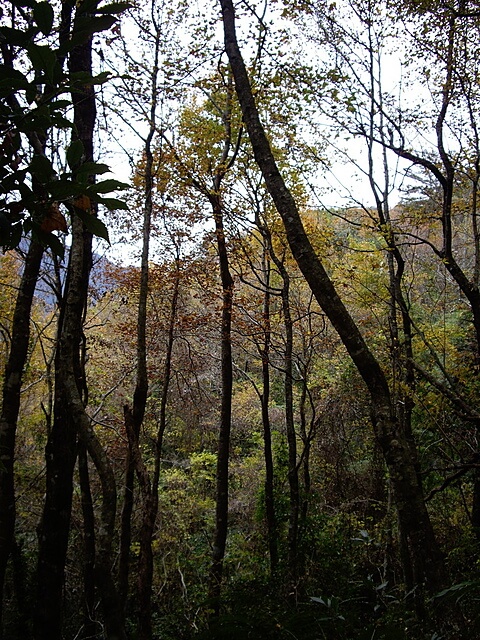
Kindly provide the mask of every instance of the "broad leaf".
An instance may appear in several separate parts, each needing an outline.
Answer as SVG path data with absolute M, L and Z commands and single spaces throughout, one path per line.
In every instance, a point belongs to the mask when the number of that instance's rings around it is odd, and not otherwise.
M 52 233 L 47 232 L 42 230 L 37 224 L 32 224 L 32 234 L 42 245 L 47 246 L 51 249 L 53 253 L 62 259 L 64 258 L 65 249 L 63 244 L 57 236 Z
M 72 142 L 67 150 L 66 155 L 67 162 L 70 168 L 70 169 L 74 170 L 81 162 L 82 158 L 84 155 L 84 148 L 83 144 L 81 140 L 76 140 Z
M 23 31 L 19 29 L 15 29 L 10 27 L 2 26 L 0 29 L 0 34 L 4 39 L 6 43 L 12 45 L 16 46 L 25 47 L 26 42 L 28 42 L 36 30 L 30 29 L 27 31 Z
M 104 239 L 110 244 L 108 230 L 106 226 L 98 217 L 79 208 L 75 207 L 75 212 L 81 219 L 84 224 L 86 229 L 91 233 L 97 237 Z
M 125 189 L 129 187 L 129 185 L 114 179 L 109 179 L 97 183 L 93 185 L 89 188 L 89 192 L 93 192 L 97 194 L 104 194 L 109 193 L 116 190 L 121 190 Z
M 70 42 L 70 49 L 75 46 L 84 42 L 91 35 L 95 33 L 110 29 L 116 21 L 115 17 L 108 15 L 103 15 L 98 17 L 86 16 L 82 16 L 76 21 L 76 25 Z
M 53 82 L 55 75 L 55 67 L 57 63 L 57 57 L 55 51 L 48 46 L 44 45 L 38 45 L 31 43 L 26 46 L 29 56 L 36 71 L 44 71 L 49 82 Z
M 108 209 L 112 211 L 119 210 L 128 210 L 128 205 L 124 201 L 114 198 L 105 198 L 95 197 L 91 197 L 99 204 L 103 205 Z
M 85 162 L 77 169 L 76 174 L 78 175 L 82 174 L 93 175 L 98 175 L 110 172 L 110 169 L 108 165 L 101 163 L 89 162 Z
M 39 180 L 40 183 L 45 183 L 51 179 L 56 173 L 50 161 L 46 156 L 35 154 L 32 159 L 30 163 L 28 168 L 32 176 Z
M 132 7 L 133 5 L 129 3 L 115 2 L 98 8 L 97 11 L 98 13 L 111 14 L 118 14 L 123 12 Z
M 36 22 L 41 32 L 45 35 L 50 35 L 53 25 L 54 17 L 54 12 L 52 7 L 49 3 L 44 1 L 35 4 L 33 8 L 33 15 Z

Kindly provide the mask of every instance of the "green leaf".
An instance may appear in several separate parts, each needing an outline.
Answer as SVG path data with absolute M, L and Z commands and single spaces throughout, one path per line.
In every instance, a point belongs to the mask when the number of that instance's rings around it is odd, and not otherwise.
M 74 72 L 69 75 L 71 80 L 74 84 L 85 85 L 92 85 L 90 84 L 99 85 L 105 83 L 110 77 L 110 72 L 103 72 L 95 76 L 83 71 Z
M 25 170 L 17 170 L 5 176 L 2 181 L 2 191 L 7 192 L 12 192 L 17 189 L 17 185 L 21 183 L 25 180 L 26 172 Z
M 22 235 L 23 226 L 20 222 L 11 226 L 10 238 L 9 240 L 10 244 L 9 248 L 13 248 L 17 247 L 20 243 Z
M 41 229 L 38 224 L 32 224 L 32 234 L 42 245 L 47 246 L 51 249 L 54 254 L 62 259 L 64 258 L 65 249 L 63 244 L 57 236 L 52 233 L 46 232 Z
M 37 45 L 30 42 L 26 47 L 29 56 L 36 71 L 44 71 L 47 79 L 50 83 L 54 81 L 55 73 L 55 67 L 57 63 L 57 59 L 56 52 L 48 46 L 44 45 Z
M 33 15 L 36 22 L 41 32 L 45 35 L 50 35 L 53 25 L 54 17 L 54 12 L 52 7 L 48 2 L 44 1 L 35 4 L 33 10 Z
M 92 195 L 92 199 L 93 199 L 99 204 L 103 205 L 108 209 L 112 211 L 117 210 L 128 210 L 128 205 L 123 201 L 119 200 L 115 198 L 104 198 L 96 197 Z
M 103 84 L 109 80 L 112 74 L 108 71 L 104 71 L 106 72 L 101 72 L 101 73 L 94 76 L 93 76 L 92 80 L 92 84 L 99 85 Z
M 97 237 L 104 238 L 110 245 L 108 230 L 105 224 L 96 216 L 75 207 L 75 212 L 81 219 L 85 226 L 88 231 Z
M 115 2 L 98 8 L 97 11 L 99 13 L 118 14 L 123 12 L 132 7 L 133 5 L 129 3 L 119 2 Z
M 35 1 L 36 0 L 12 0 L 11 2 L 12 6 L 20 8 L 23 7 L 33 8 Z
M 11 226 L 10 222 L 3 212 L 0 209 L 0 246 L 5 246 L 10 238 L 11 232 Z
M 28 42 L 33 35 L 37 31 L 32 29 L 25 31 L 19 29 L 15 29 L 10 27 L 2 26 L 0 29 L 0 34 L 5 40 L 6 44 L 23 47 L 25 47 L 25 43 Z
M 72 142 L 67 150 L 66 155 L 67 162 L 70 168 L 70 169 L 74 170 L 80 164 L 85 151 L 83 144 L 81 140 L 76 140 Z
M 61 100 L 56 100 L 52 101 L 49 103 L 51 108 L 56 110 L 57 109 L 61 110 L 66 108 L 70 106 L 71 105 L 71 101 L 67 99 L 59 99 Z
M 116 190 L 121 190 L 125 189 L 129 187 L 129 185 L 114 179 L 109 179 L 97 183 L 93 185 L 89 188 L 89 195 L 91 191 L 96 194 L 104 194 L 109 193 Z
M 48 106 L 43 106 L 26 113 L 23 120 L 21 130 L 24 132 L 37 131 L 44 131 L 51 126 L 51 118 Z
M 69 46 L 75 46 L 84 42 L 91 35 L 95 33 L 110 29 L 116 21 L 114 17 L 109 15 L 105 15 L 93 17 L 89 15 L 90 16 L 81 16 L 76 22 L 76 23 Z
M 84 162 L 77 170 L 77 175 L 81 174 L 94 175 L 98 175 L 110 172 L 109 166 L 105 164 L 92 162 Z
M 49 186 L 49 191 L 51 195 L 53 200 L 60 201 L 58 202 L 69 200 L 76 197 L 80 196 L 84 188 L 80 185 L 75 182 L 68 180 L 63 179 L 52 182 Z
M 51 119 L 52 124 L 56 126 L 61 129 L 66 129 L 71 128 L 74 126 L 72 122 L 63 116 L 64 115 L 53 113 Z
M 32 159 L 29 165 L 28 169 L 32 176 L 39 180 L 39 182 L 44 183 L 51 179 L 56 173 L 50 161 L 46 156 L 35 154 Z
M 26 76 L 16 69 L 11 68 L 6 65 L 0 64 L 0 89 L 9 89 L 8 94 L 12 91 L 26 89 L 30 88 L 30 83 Z

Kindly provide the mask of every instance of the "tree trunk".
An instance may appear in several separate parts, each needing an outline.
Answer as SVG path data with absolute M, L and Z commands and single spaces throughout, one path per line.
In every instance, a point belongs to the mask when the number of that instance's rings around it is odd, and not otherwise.
M 86 231 L 75 209 L 80 207 L 89 215 L 95 215 L 94 205 L 83 198 L 82 202 L 74 203 L 72 219 L 72 240 L 63 309 L 61 313 L 56 363 L 54 422 L 47 446 L 47 493 L 41 528 L 38 565 L 37 600 L 35 623 L 35 636 L 37 640 L 61 638 L 62 596 L 65 563 L 69 531 L 77 434 L 93 460 L 101 481 L 102 489 L 101 525 L 99 529 L 96 564 L 96 581 L 101 594 L 107 638 L 111 640 L 123 640 L 125 636 L 119 598 L 112 577 L 112 543 L 115 525 L 116 499 L 115 479 L 111 467 L 86 414 L 82 396 L 85 386 L 80 355 L 83 321 L 86 308 L 89 279 L 92 260 L 92 235 Z M 94 85 L 87 85 L 72 93 L 75 129 L 74 138 L 82 141 L 85 161 L 93 161 L 93 138 L 96 113 Z M 92 73 L 92 35 L 75 48 L 69 56 L 69 73 Z M 77 5 L 75 20 L 84 19 L 83 2 Z
M 61 311 L 55 367 L 55 384 L 54 417 L 46 448 L 46 497 L 40 529 L 37 577 L 37 596 L 34 629 L 35 640 L 60 640 L 62 626 L 64 573 L 69 534 L 73 487 L 73 474 L 76 457 L 76 424 L 68 403 L 70 378 L 74 379 L 76 387 L 76 373 L 79 363 L 79 347 L 81 336 L 81 326 L 87 286 L 84 280 L 84 241 L 81 221 L 74 221 L 64 307 Z
M 128 593 L 131 538 L 131 524 L 134 502 L 134 485 L 135 467 L 133 445 L 127 433 L 127 452 L 125 464 L 125 479 L 123 503 L 121 516 L 118 575 L 118 587 L 120 602 L 124 618 L 126 615 L 126 608 Z
M 274 499 L 274 466 L 273 462 L 271 428 L 269 412 L 270 392 L 270 357 L 271 335 L 270 306 L 271 302 L 270 283 L 270 264 L 268 254 L 268 247 L 264 246 L 263 259 L 264 283 L 265 287 L 263 309 L 264 337 L 261 354 L 262 362 L 262 376 L 263 388 L 261 396 L 261 405 L 264 442 L 265 477 L 265 503 L 268 543 L 270 559 L 270 571 L 273 576 L 278 568 L 278 530 Z M 261 231 L 263 236 L 265 230 Z
M 20 395 L 23 373 L 28 351 L 30 332 L 30 314 L 35 288 L 38 278 L 43 252 L 43 247 L 33 240 L 31 240 L 16 301 L 12 326 L 12 334 L 8 359 L 5 369 L 2 398 L 2 410 L 0 420 L 0 637 L 3 637 L 2 630 L 3 590 L 7 564 L 12 548 L 14 538 L 15 514 L 14 463 L 16 433 L 20 402 Z
M 230 273 L 223 223 L 223 212 L 221 203 L 218 195 L 212 195 L 211 201 L 213 208 L 222 287 L 221 354 L 221 410 L 217 457 L 215 530 L 212 554 L 212 563 L 210 571 L 210 595 L 215 613 L 219 613 L 223 566 L 228 528 L 229 459 L 233 378 L 231 332 L 233 296 L 233 279 Z
M 222 8 L 226 50 L 229 58 L 235 80 L 236 90 L 257 163 L 262 173 L 268 189 L 282 218 L 292 253 L 318 302 L 334 327 L 367 386 L 371 397 L 372 420 L 377 438 L 389 469 L 402 534 L 406 539 L 414 573 L 414 583 L 420 587 L 425 583 L 430 590 L 435 590 L 441 585 L 443 577 L 443 560 L 435 539 L 432 526 L 425 505 L 423 493 L 411 456 L 410 446 L 399 427 L 386 378 L 379 364 L 367 346 L 360 332 L 337 293 L 323 265 L 316 254 L 305 232 L 294 198 L 286 186 L 276 164 L 267 138 L 259 117 L 246 69 L 236 39 L 234 12 L 232 0 L 220 0 Z
M 297 438 L 295 428 L 293 398 L 293 366 L 292 362 L 293 346 L 293 324 L 290 307 L 290 278 L 283 261 L 278 258 L 271 247 L 271 255 L 280 273 L 283 283 L 281 295 L 285 332 L 284 373 L 285 421 L 288 449 L 288 469 L 289 499 L 290 507 L 288 533 L 288 560 L 290 576 L 289 592 L 296 598 L 298 572 L 298 535 L 300 504 L 299 482 L 297 458 Z
M 82 633 L 85 640 L 96 637 L 97 625 L 95 614 L 95 523 L 92 494 L 91 494 L 87 452 L 83 443 L 80 443 L 78 449 L 78 463 L 79 481 L 81 493 L 81 500 L 83 519 L 83 580 L 84 589 L 83 614 L 84 620 Z

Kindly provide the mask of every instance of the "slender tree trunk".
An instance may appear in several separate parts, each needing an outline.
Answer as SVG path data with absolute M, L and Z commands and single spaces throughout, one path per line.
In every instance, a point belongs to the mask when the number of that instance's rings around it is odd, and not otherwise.
M 90 454 L 100 478 L 102 489 L 101 523 L 98 534 L 95 578 L 101 595 L 107 639 L 123 640 L 125 636 L 119 599 L 112 577 L 112 543 L 115 525 L 116 499 L 115 479 L 111 467 L 86 414 L 82 397 L 85 386 L 80 355 L 83 322 L 86 305 L 92 257 L 92 235 L 85 230 L 80 218 L 74 211 L 72 217 L 72 238 L 64 303 L 61 315 L 56 363 L 54 421 L 47 447 L 47 492 L 40 537 L 37 584 L 37 602 L 35 622 L 35 640 L 61 639 L 62 593 L 70 521 L 77 434 Z M 94 86 L 88 85 L 72 93 L 74 109 L 75 139 L 82 141 L 85 161 L 93 161 L 93 137 L 96 114 Z M 69 73 L 85 72 L 92 74 L 92 36 L 71 52 L 69 60 Z M 85 199 L 73 205 L 91 215 L 96 215 L 93 204 Z M 84 19 L 83 2 L 77 5 L 76 17 Z
M 78 463 L 79 479 L 81 494 L 81 500 L 83 519 L 83 550 L 84 556 L 82 564 L 83 568 L 84 599 L 83 604 L 84 613 L 83 636 L 85 640 L 96 637 L 97 625 L 95 611 L 95 521 L 88 466 L 88 458 L 86 449 L 83 443 L 80 443 L 78 449 Z
M 371 397 L 372 421 L 377 439 L 382 449 L 390 474 L 401 530 L 407 542 L 414 573 L 414 583 L 420 587 L 425 583 L 430 590 L 435 590 L 441 585 L 443 578 L 443 560 L 436 541 L 425 504 L 423 492 L 411 456 L 410 445 L 399 427 L 386 378 L 378 362 L 368 348 L 359 330 L 342 302 L 306 234 L 293 196 L 286 186 L 277 166 L 259 116 L 244 63 L 236 39 L 234 12 L 232 0 L 220 0 L 222 8 L 226 50 L 229 58 L 244 119 L 256 159 L 269 191 L 282 218 L 292 253 L 318 302 L 337 331 L 346 349 L 363 378 Z
M 270 281 L 270 265 L 267 247 L 264 247 L 263 264 L 265 290 L 264 295 L 263 312 L 264 334 L 263 347 L 261 352 L 262 364 L 262 374 L 263 388 L 261 396 L 261 405 L 264 442 L 265 477 L 265 504 L 268 542 L 270 559 L 270 571 L 273 576 L 278 568 L 278 528 L 274 500 L 274 466 L 273 462 L 271 428 L 269 411 L 270 393 L 270 363 L 271 329 L 270 310 L 271 304 Z
M 67 402 L 69 393 L 68 384 L 71 377 L 76 378 L 75 374 L 78 364 L 78 350 L 81 337 L 81 321 L 83 314 L 86 287 L 82 281 L 84 244 L 81 223 L 78 219 L 72 238 L 64 307 L 60 315 L 60 324 L 55 366 L 54 417 L 46 448 L 46 497 L 40 529 L 37 577 L 37 594 L 34 629 L 35 640 L 60 640 L 62 633 L 64 574 L 70 523 L 73 487 L 73 473 L 76 457 L 76 424 Z
M 81 342 L 83 317 L 86 307 L 89 278 L 92 261 L 92 235 L 84 230 L 78 216 L 74 214 L 72 227 L 74 232 L 78 224 L 78 238 L 82 237 L 82 262 L 73 266 L 71 286 L 74 294 L 78 293 L 78 303 L 77 314 L 72 320 L 76 325 L 75 329 L 78 334 L 76 351 L 73 355 L 73 367 L 68 369 L 65 376 L 65 397 L 70 413 L 73 417 L 79 437 L 91 457 L 100 479 L 102 490 L 101 524 L 98 530 L 95 576 L 101 597 L 107 638 L 114 640 L 124 640 L 125 635 L 122 611 L 118 592 L 112 576 L 113 560 L 112 546 L 115 527 L 117 499 L 115 478 L 108 458 L 93 429 L 84 407 L 82 393 L 85 383 L 79 360 L 79 350 Z M 80 91 L 74 92 L 72 96 L 76 133 L 84 148 L 86 161 L 94 161 L 94 149 L 93 140 L 96 117 L 96 104 L 94 86 L 87 85 Z M 75 48 L 69 59 L 69 70 L 72 74 L 82 72 L 92 74 L 92 47 L 93 39 L 91 35 L 86 41 Z M 89 202 L 88 211 L 89 215 L 95 215 L 94 205 Z M 79 16 L 80 3 L 77 7 L 76 21 Z M 72 251 L 75 237 L 72 237 Z M 82 19 L 86 16 L 81 11 Z
M 474 488 L 472 502 L 472 512 L 471 519 L 473 530 L 475 534 L 478 541 L 480 541 L 480 468 L 476 467 L 474 471 Z
M 123 503 L 121 515 L 118 579 L 118 586 L 120 602 L 124 618 L 126 615 L 126 608 L 128 593 L 131 538 L 131 524 L 134 502 L 134 486 L 135 468 L 134 453 L 133 449 L 134 445 L 127 433 L 127 452 L 125 466 L 125 482 L 123 498 Z
M 222 287 L 221 354 L 221 382 L 222 392 L 220 424 L 217 455 L 215 531 L 213 543 L 212 562 L 210 573 L 210 593 L 215 613 L 219 613 L 223 566 L 228 528 L 229 460 L 231 421 L 233 379 L 231 331 L 234 282 L 229 269 L 229 264 L 224 232 L 222 207 L 219 196 L 214 194 L 211 198 L 213 208 Z
M 26 561 L 22 554 L 22 549 L 20 544 L 14 538 L 11 551 L 11 556 L 13 568 L 13 577 L 14 587 L 17 605 L 18 618 L 17 625 L 17 635 L 15 636 L 26 640 L 31 638 L 31 612 L 29 606 L 28 590 L 27 567 Z
M 153 574 L 153 553 L 152 544 L 158 512 L 159 486 L 163 440 L 167 425 L 167 405 L 171 375 L 173 346 L 175 339 L 175 329 L 180 283 L 180 260 L 177 252 L 174 285 L 171 302 L 166 353 L 165 358 L 159 420 L 155 448 L 155 462 L 151 485 L 145 502 L 140 535 L 139 597 L 141 616 L 139 631 L 139 640 L 149 640 L 152 636 L 151 609 Z
M 296 596 L 298 573 L 298 535 L 300 508 L 300 497 L 297 452 L 297 440 L 294 415 L 293 380 L 293 364 L 292 360 L 293 348 L 293 324 L 290 306 L 290 277 L 282 259 L 277 256 L 270 241 L 270 255 L 281 276 L 283 284 L 281 291 L 281 296 L 285 330 L 284 373 L 285 420 L 288 450 L 288 473 L 290 509 L 288 533 L 288 556 L 290 580 L 289 590 Z
M 302 375 L 302 389 L 299 403 L 300 425 L 300 432 L 303 444 L 303 450 L 301 456 L 301 464 L 303 479 L 303 492 L 300 511 L 300 530 L 305 529 L 309 505 L 311 489 L 310 457 L 311 443 L 313 437 L 315 420 L 315 414 L 310 419 L 310 425 L 307 429 L 307 416 L 306 407 L 308 392 L 307 365 L 305 365 Z
M 292 593 L 296 595 L 298 572 L 298 534 L 300 503 L 299 482 L 297 458 L 297 439 L 294 416 L 293 379 L 293 366 L 292 362 L 293 346 L 293 324 L 290 307 L 290 279 L 287 271 L 279 259 L 277 263 L 283 280 L 283 285 L 281 293 L 285 332 L 284 373 L 285 420 L 288 449 L 288 473 L 290 509 L 288 533 L 288 558 L 291 584 L 290 588 Z
M 12 334 L 8 359 L 5 369 L 2 397 L 2 410 L 0 418 L 0 638 L 2 636 L 3 589 L 7 564 L 14 540 L 15 512 L 14 463 L 16 433 L 20 404 L 20 395 L 23 373 L 28 352 L 30 333 L 30 314 L 36 284 L 38 279 L 43 249 L 37 242 L 31 240 L 24 267 L 13 315 Z

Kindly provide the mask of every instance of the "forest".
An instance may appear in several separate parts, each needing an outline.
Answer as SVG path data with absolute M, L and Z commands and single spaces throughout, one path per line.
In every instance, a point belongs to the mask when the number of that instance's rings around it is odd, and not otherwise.
M 478 0 L 231 0 L 188 2 L 184 0 L 5 0 L 0 8 L 0 632 L 0 640 L 323 640 L 476 640 L 480 635 L 480 7 Z

